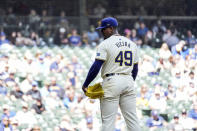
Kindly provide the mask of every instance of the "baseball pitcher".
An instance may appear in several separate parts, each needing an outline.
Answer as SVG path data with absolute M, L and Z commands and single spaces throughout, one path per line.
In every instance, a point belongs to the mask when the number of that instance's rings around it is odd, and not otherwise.
M 97 48 L 95 61 L 91 67 L 89 71 L 86 79 L 83 85 L 82 89 L 87 95 L 88 86 L 94 79 L 102 67 L 101 74 L 103 81 L 101 85 L 104 95 L 100 99 L 100 103 L 102 123 L 102 131 L 114 131 L 115 125 L 115 119 L 119 106 L 120 108 L 126 123 L 128 131 L 140 131 L 139 123 L 136 114 L 136 94 L 134 86 L 134 81 L 136 78 L 138 70 L 138 52 L 136 44 L 127 38 L 119 35 L 117 30 L 118 24 L 117 19 L 110 17 L 102 19 L 101 26 L 96 29 L 101 29 L 101 32 L 104 37 L 104 41 L 100 43 Z

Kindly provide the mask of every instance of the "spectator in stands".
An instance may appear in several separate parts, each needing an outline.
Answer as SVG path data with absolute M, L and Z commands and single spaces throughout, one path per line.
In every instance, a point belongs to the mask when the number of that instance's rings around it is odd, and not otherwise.
M 154 131 L 154 130 L 159 128 L 164 127 L 165 123 L 165 121 L 162 116 L 159 115 L 158 111 L 154 110 L 152 110 L 151 113 L 151 117 L 147 119 L 146 124 L 146 126 L 148 126 L 150 130 L 150 131 Z
M 163 34 L 166 32 L 166 28 L 164 24 L 163 24 L 161 20 L 157 20 L 157 23 L 154 25 L 152 29 L 153 33 L 153 37 L 156 38 L 162 39 Z
M 25 124 L 29 125 L 30 127 L 34 125 L 35 123 L 36 125 L 36 121 L 37 122 L 34 114 L 29 110 L 28 105 L 27 103 L 22 103 L 22 109 L 21 109 L 16 113 L 16 117 L 15 117 L 18 121 L 19 122 L 19 126 Z
M 131 32 L 131 37 L 130 38 L 133 42 L 137 44 L 138 47 L 139 45 L 139 48 L 142 44 L 142 40 L 137 37 L 137 33 L 135 29 L 132 29 Z
M 147 15 L 147 11 L 145 10 L 144 6 L 140 6 L 139 10 L 137 11 L 136 15 L 141 16 L 146 16 Z
M 79 130 L 84 131 L 99 131 L 99 126 L 100 126 L 98 122 L 97 124 L 97 119 L 94 118 L 91 112 L 92 111 L 88 112 L 85 113 L 87 113 L 84 119 L 81 119 L 83 120 L 79 123 L 78 128 Z
M 4 117 L 2 120 L 2 121 L 0 125 L 0 131 L 13 131 L 12 126 L 8 117 Z
M 145 36 L 148 31 L 148 29 L 145 24 L 144 22 L 140 22 L 140 26 L 137 30 L 137 36 L 138 34 L 139 38 L 144 39 Z
M 90 130 L 91 131 L 92 129 L 92 131 L 97 129 L 93 129 L 93 118 L 89 117 L 90 118 L 86 118 L 86 122 L 87 120 L 86 125 L 86 129 L 82 129 L 85 131 Z
M 50 110 L 55 109 L 62 106 L 62 101 L 60 101 L 59 96 L 58 98 L 57 93 L 53 92 L 50 92 L 49 97 L 48 95 L 45 99 L 46 110 Z
M 166 62 L 163 58 L 159 58 L 156 64 L 156 68 L 155 66 L 156 70 L 156 72 L 159 72 L 157 73 L 164 71 L 168 69 L 168 66 Z
M 98 5 L 94 8 L 93 13 L 94 11 L 93 15 L 101 18 L 102 17 L 105 15 L 106 11 L 107 10 L 103 7 L 104 6 L 100 4 L 96 4 Z
M 99 35 L 98 32 L 95 31 L 95 27 L 92 25 L 90 25 L 90 29 L 87 33 L 88 37 L 88 42 L 91 46 L 95 47 L 98 43 L 99 39 Z
M 143 76 L 148 74 L 149 73 L 157 71 L 156 70 L 153 64 L 154 59 L 150 56 L 146 55 L 145 56 L 144 54 L 143 59 L 140 64 L 140 66 L 141 70 L 140 70 L 139 74 Z
M 149 100 L 152 94 L 152 92 L 151 92 L 146 84 L 142 84 L 142 86 L 141 86 L 139 94 L 138 93 L 137 97 L 141 97 L 142 94 L 145 98 L 145 99 Z
M 71 86 L 75 87 L 77 83 L 78 80 L 74 73 L 75 72 L 68 72 L 67 78 L 67 82 L 71 83 Z
M 17 118 L 13 118 L 11 119 L 11 123 L 13 130 L 14 131 L 21 131 L 19 129 L 18 120 L 15 119 Z
M 175 75 L 172 76 L 172 84 L 171 82 L 172 86 L 174 86 L 176 88 L 182 87 L 180 86 L 187 84 L 185 82 L 187 81 L 184 79 L 183 72 L 182 72 L 178 69 L 175 70 Z
M 79 60 L 77 56 L 75 55 L 73 55 L 72 58 L 71 63 L 69 69 L 70 72 L 74 72 L 75 77 L 76 75 L 77 74 L 82 74 L 83 71 L 82 66 L 79 62 Z
M 63 99 L 65 92 L 63 88 L 57 83 L 57 79 L 54 77 L 51 78 L 50 88 L 49 86 L 50 92 L 55 92 L 60 99 Z
M 16 43 L 17 46 L 20 46 L 25 45 L 30 46 L 34 45 L 35 42 L 29 38 L 28 37 L 24 37 L 21 32 L 17 32 Z
M 44 29 L 46 29 L 46 26 L 50 24 L 50 18 L 48 17 L 48 13 L 46 9 L 43 9 L 42 12 L 40 23 L 40 27 Z
M 62 55 L 58 55 L 53 59 L 55 60 L 51 63 L 50 67 L 50 71 L 53 72 L 60 72 L 61 71 L 60 66 L 61 61 L 63 58 L 63 56 Z
M 43 74 L 47 74 L 49 71 L 49 67 L 46 62 L 45 63 L 46 58 L 44 54 L 42 54 L 38 56 L 37 59 L 38 60 L 34 60 L 34 64 L 35 64 L 37 68 L 37 72 Z
M 171 47 L 176 45 L 179 41 L 179 40 L 175 33 L 173 34 L 171 30 L 169 28 L 168 30 L 167 28 L 166 33 L 165 32 L 162 39 L 165 43 L 166 42 L 170 49 L 171 49 Z
M 197 60 L 197 44 L 195 44 L 194 49 L 193 47 L 190 51 L 191 56 L 191 59 L 196 60 Z
M 94 114 L 95 116 L 96 112 L 100 111 L 99 110 L 98 107 L 99 101 L 92 99 L 88 99 L 87 97 L 83 100 L 85 101 L 84 106 L 85 114 L 88 115 L 92 114 L 90 115 Z M 96 107 L 98 108 L 95 108 Z M 91 114 L 88 114 L 89 113 Z
M 167 100 L 174 100 L 176 96 L 176 94 L 175 90 L 172 85 L 168 84 L 168 88 L 167 89 L 164 93 L 166 97 Z
M 179 118 L 178 114 L 175 114 L 172 121 L 171 120 L 169 127 L 168 125 L 168 130 L 173 131 L 182 131 L 184 129 L 182 123 L 181 124 Z
M 0 120 L 3 120 L 4 117 L 11 118 L 13 118 L 16 114 L 16 112 L 10 110 L 10 106 L 9 106 L 5 104 L 1 106 L 4 108 L 2 108 L 3 110 L 3 114 L 1 115 L 1 119 Z
M 81 44 L 81 39 L 79 35 L 78 34 L 76 29 L 73 29 L 72 32 L 71 36 L 68 38 L 69 42 L 71 46 L 81 46 L 82 42 Z
M 189 110 L 188 116 L 193 119 L 194 125 L 196 129 L 197 127 L 197 105 L 196 100 L 194 104 L 193 102 L 193 109 Z
M 16 20 L 16 16 L 14 12 L 13 13 L 13 8 L 11 7 L 9 7 L 7 11 L 7 18 L 6 23 L 9 25 L 14 25 L 18 24 L 16 23 L 17 21 Z
M 4 83 L 3 79 L 0 79 L 0 95 L 6 96 L 7 94 L 7 88 Z
M 6 40 L 6 34 L 4 32 L 0 32 L 0 46 L 4 45 L 5 44 L 10 44 L 10 42 L 7 38 Z
M 84 111 L 84 95 L 81 93 L 76 93 L 77 101 L 77 103 L 75 107 L 74 113 L 77 115 L 83 115 Z
M 25 39 L 26 41 L 25 36 L 24 38 L 21 32 L 17 32 L 16 35 L 15 42 L 16 45 L 18 46 L 25 45 Z M 14 35 L 16 34 L 14 34 L 13 37 L 15 37 Z
M 37 14 L 36 10 L 32 9 L 30 11 L 29 17 L 29 21 L 31 28 L 35 31 L 37 29 L 36 26 L 39 26 L 40 18 L 41 17 Z
M 149 106 L 151 110 L 158 110 L 160 112 L 164 112 L 166 109 L 167 104 L 165 99 L 162 95 L 161 90 L 161 86 L 160 86 L 157 84 L 155 88 L 154 95 L 150 98 L 149 102 Z
M 43 114 L 41 113 L 45 111 L 45 107 L 44 104 L 43 104 L 41 99 L 36 99 L 36 103 L 32 105 L 32 109 L 34 109 L 34 111 L 38 114 Z
M 9 75 L 4 81 L 7 87 L 8 86 L 9 87 L 15 85 L 16 84 L 15 77 L 15 72 L 14 71 L 10 71 L 9 74 Z
M 29 90 L 29 92 L 28 90 L 26 94 L 30 100 L 33 99 L 37 100 L 35 99 L 41 99 L 41 94 L 39 90 L 38 89 L 38 84 L 35 80 L 33 83 L 32 81 L 32 89 Z
M 69 109 L 73 109 L 77 103 L 77 97 L 75 95 L 75 91 L 73 90 L 71 90 L 67 92 L 65 97 L 63 101 L 64 106 Z
M 184 130 L 190 130 L 194 127 L 194 123 L 192 119 L 193 118 L 188 117 L 187 112 L 184 108 L 181 113 L 180 120 L 179 121 L 182 126 L 183 126 Z
M 41 89 L 41 95 L 44 99 L 45 98 L 50 95 L 50 82 L 48 81 L 44 81 L 44 85 Z
M 144 44 L 151 46 L 153 46 L 153 34 L 151 30 L 150 31 L 149 29 L 145 35 L 144 40 Z
M 165 43 L 164 42 L 161 46 L 161 48 L 159 50 L 159 54 L 160 58 L 163 58 L 165 60 L 170 59 L 168 58 L 172 55 L 169 49 L 167 44 Z
M 37 46 L 40 45 L 40 39 L 37 33 L 33 31 L 32 31 L 30 35 L 30 39 L 32 40 L 32 44 L 33 46 Z
M 194 83 L 192 82 L 188 82 L 190 83 L 186 83 L 188 84 L 187 87 L 187 95 L 189 96 L 189 100 L 193 100 L 195 103 L 197 94 L 197 89 Z
M 72 125 L 71 119 L 68 115 L 64 115 L 62 118 L 60 125 L 60 129 L 61 131 L 74 130 L 73 123 Z
M 62 28 L 59 28 L 59 30 L 56 34 L 54 40 L 55 44 L 60 45 L 67 45 L 68 43 L 67 35 L 67 31 L 64 27 L 60 27 Z
M 17 34 L 14 30 L 11 34 L 10 38 L 9 38 L 12 45 L 15 45 L 16 44 L 16 40 Z
M 71 30 L 69 28 L 69 22 L 67 18 L 66 17 L 66 12 L 62 10 L 60 13 L 59 22 L 60 25 L 58 26 L 61 28 L 65 28 L 66 32 L 67 31 Z
M 125 36 L 126 37 L 129 39 L 131 39 L 131 30 L 130 29 L 126 29 L 124 30 Z
M 196 43 L 197 42 L 195 37 L 192 33 L 191 30 L 187 30 L 187 38 L 186 36 L 185 40 L 188 46 L 193 48 Z
M 174 100 L 175 101 L 177 102 L 182 101 L 188 100 L 189 98 L 187 91 L 189 89 L 185 89 L 187 88 L 186 85 L 183 85 L 178 88 L 174 88 L 176 89 L 176 96 Z
M 139 108 L 145 109 L 148 108 L 149 103 L 148 99 L 145 98 L 145 94 L 141 94 L 140 97 L 137 97 L 136 102 L 136 106 Z
M 20 89 L 19 85 L 17 84 L 15 84 L 14 88 L 15 89 L 10 92 L 10 96 L 12 100 L 21 99 L 22 99 L 24 94 Z
M 189 117 L 195 120 L 197 120 L 197 103 L 194 103 L 193 105 L 193 109 L 190 110 L 188 114 Z
M 172 51 L 172 55 L 176 56 L 174 55 L 180 55 L 184 58 L 187 58 L 185 57 L 189 54 L 189 50 L 184 48 L 186 43 L 184 43 L 186 42 L 182 40 L 180 41 L 176 44 L 177 45 L 172 46 L 171 51 Z
M 82 46 L 88 46 L 86 47 L 90 46 L 88 40 L 89 42 L 88 33 L 87 31 L 83 31 L 82 34 Z
M 186 77 L 187 81 L 186 79 L 187 83 L 194 83 L 195 86 L 197 84 L 197 80 L 195 79 L 197 79 L 194 72 L 192 71 L 190 72 L 189 73 L 187 79 Z
M 32 75 L 31 74 L 27 74 L 25 77 L 25 78 L 20 84 L 20 88 L 23 93 L 25 93 L 32 88 L 32 83 L 34 80 Z
M 172 34 L 173 33 L 169 30 L 171 29 L 167 29 L 162 38 L 162 39 L 165 43 L 166 41 Z M 178 42 L 175 44 L 176 45 Z M 168 44 L 168 43 L 167 42 L 167 44 Z M 170 45 L 170 47 L 171 47 L 171 46 Z

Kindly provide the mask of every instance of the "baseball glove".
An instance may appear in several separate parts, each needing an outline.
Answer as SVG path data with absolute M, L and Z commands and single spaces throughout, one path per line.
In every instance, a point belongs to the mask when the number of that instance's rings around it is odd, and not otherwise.
M 85 95 L 92 99 L 95 99 L 100 98 L 104 96 L 104 92 L 100 83 L 97 83 L 92 86 L 88 86 L 87 91 L 86 90 Z

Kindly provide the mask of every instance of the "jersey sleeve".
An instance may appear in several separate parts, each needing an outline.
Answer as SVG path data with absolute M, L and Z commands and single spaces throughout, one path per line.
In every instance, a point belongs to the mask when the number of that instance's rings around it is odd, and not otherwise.
M 100 60 L 101 60 L 105 61 L 107 58 L 107 51 L 103 43 L 102 43 L 97 47 L 96 51 L 96 55 L 95 59 Z
M 134 64 L 138 63 L 139 59 L 139 51 L 137 45 L 135 45 L 135 53 L 134 57 L 135 55 L 134 60 Z

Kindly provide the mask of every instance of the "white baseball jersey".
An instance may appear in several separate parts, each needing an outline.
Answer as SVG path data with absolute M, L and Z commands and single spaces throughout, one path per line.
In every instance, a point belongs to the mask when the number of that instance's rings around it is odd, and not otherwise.
M 102 67 L 101 74 L 102 78 L 103 77 L 107 74 L 114 73 L 121 73 L 130 75 L 133 69 L 134 62 L 135 63 L 137 63 L 139 58 L 138 57 L 138 50 L 136 44 L 127 38 L 123 36 L 117 35 L 112 35 L 112 36 L 108 38 L 102 42 L 100 44 L 97 48 L 96 55 L 96 59 L 105 61 Z

